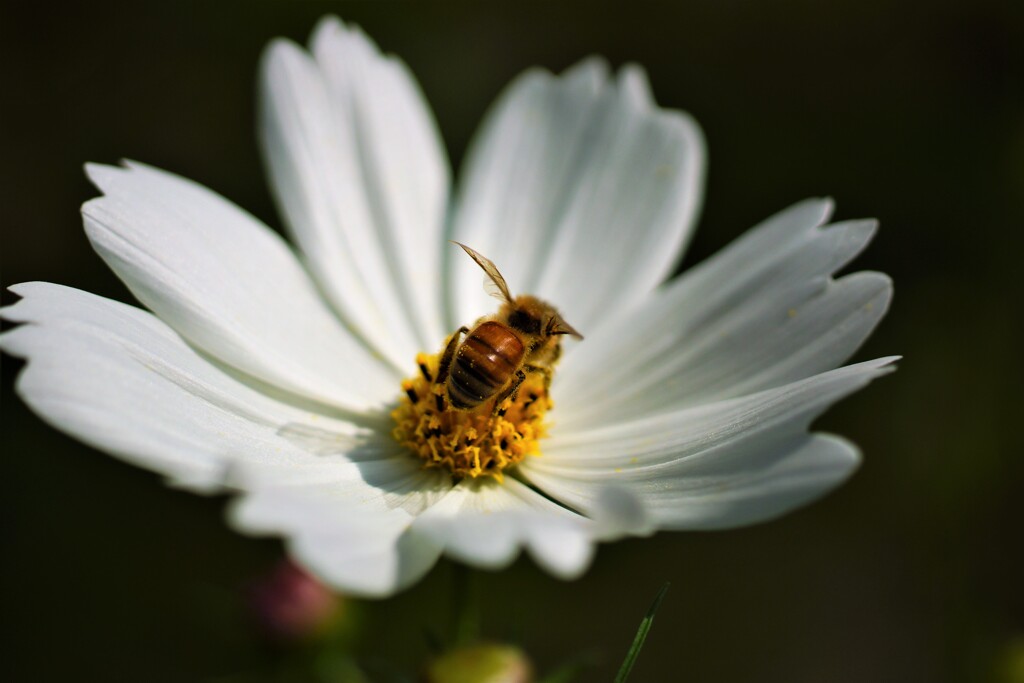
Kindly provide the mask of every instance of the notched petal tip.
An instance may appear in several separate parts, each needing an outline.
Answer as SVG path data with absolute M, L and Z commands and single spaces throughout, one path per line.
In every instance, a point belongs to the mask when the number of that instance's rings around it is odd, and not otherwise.
M 356 50 L 389 60 L 394 59 L 393 55 L 384 53 L 373 39 L 363 30 L 361 26 L 353 22 L 345 22 L 335 15 L 327 15 L 316 25 L 310 35 L 308 43 L 313 54 L 320 55 L 326 50 L 335 49 L 341 49 Z
M 271 68 L 275 68 L 282 60 L 300 58 L 306 57 L 304 50 L 291 39 L 283 37 L 277 37 L 270 41 L 263 50 L 260 58 L 259 71 L 265 78 Z
M 316 36 L 330 32 L 345 32 L 348 26 L 337 14 L 327 14 L 322 17 L 315 25 L 310 35 L 312 40 Z
M 83 167 L 87 178 L 101 193 L 108 194 L 110 185 L 117 180 L 118 175 L 126 172 L 125 168 L 117 166 L 95 162 L 86 162 Z M 83 207 L 87 205 L 96 198 L 84 202 Z
M 359 24 L 353 21 L 345 21 L 335 14 L 327 14 L 318 21 L 310 33 L 309 41 L 311 45 L 320 40 L 343 40 L 347 38 L 356 38 L 363 42 L 376 47 L 376 43 Z
M 628 62 L 620 68 L 617 77 L 617 83 L 619 88 L 633 104 L 645 110 L 656 106 L 648 76 L 646 70 L 636 62 Z
M 8 286 L 7 290 L 20 297 L 17 301 L 0 308 L 0 318 L 13 323 L 31 323 L 35 317 L 31 312 L 33 308 L 33 302 L 28 300 L 37 292 L 48 289 L 65 290 L 73 290 L 74 288 L 42 281 L 28 281 Z M 15 331 L 11 329 L 8 333 Z
M 41 284 L 50 284 L 39 281 L 28 281 L 7 286 L 7 290 L 23 298 L 25 297 L 25 292 L 29 291 L 33 286 Z M 19 302 L 0 308 L 0 312 L 12 308 L 20 302 L 20 299 Z
M 596 93 L 602 89 L 608 82 L 611 70 L 608 62 L 604 57 L 597 55 L 590 55 L 564 70 L 557 78 L 567 84 L 583 86 Z
M 822 197 L 809 197 L 794 203 L 778 211 L 762 221 L 744 235 L 741 239 L 762 232 L 773 234 L 777 233 L 782 234 L 810 231 L 826 225 L 832 217 L 835 207 L 833 199 L 827 196 Z
M 99 197 L 95 197 L 83 203 L 83 209 L 94 201 L 113 194 L 115 190 L 115 184 L 133 174 L 153 176 L 169 176 L 187 183 L 195 184 L 152 165 L 128 158 L 121 158 L 118 165 L 95 162 L 86 162 L 83 167 L 86 175 L 90 182 L 103 194 Z
M 850 219 L 829 223 L 825 223 L 817 227 L 824 230 L 834 230 L 838 229 L 850 231 L 852 233 L 860 235 L 866 235 L 865 242 L 869 241 L 873 238 L 879 227 L 879 221 L 874 218 L 866 218 L 862 219 Z
M 768 219 L 764 223 L 778 219 L 788 219 L 794 224 L 806 225 L 812 228 L 816 228 L 826 225 L 833 215 L 835 208 L 835 202 L 831 196 L 806 198 L 778 212 Z

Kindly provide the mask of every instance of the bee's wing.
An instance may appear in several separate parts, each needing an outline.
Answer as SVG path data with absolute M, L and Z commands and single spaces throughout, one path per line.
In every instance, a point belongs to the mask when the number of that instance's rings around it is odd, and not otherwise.
M 484 281 L 484 288 L 489 295 L 509 303 L 513 303 L 513 298 L 510 293 L 506 282 L 493 262 L 476 251 L 462 243 L 452 241 L 453 243 L 461 247 L 485 272 L 487 276 Z
M 489 275 L 485 275 L 482 283 L 484 291 L 490 296 L 503 302 L 511 302 L 511 298 L 507 289 L 503 284 L 499 284 Z

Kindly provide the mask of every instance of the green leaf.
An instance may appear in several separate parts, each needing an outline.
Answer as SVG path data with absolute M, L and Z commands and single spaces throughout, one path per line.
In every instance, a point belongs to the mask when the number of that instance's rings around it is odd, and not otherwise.
M 654 617 L 671 583 L 666 582 L 660 590 L 639 626 L 631 646 L 615 678 L 613 683 L 625 683 L 634 665 L 653 623 Z

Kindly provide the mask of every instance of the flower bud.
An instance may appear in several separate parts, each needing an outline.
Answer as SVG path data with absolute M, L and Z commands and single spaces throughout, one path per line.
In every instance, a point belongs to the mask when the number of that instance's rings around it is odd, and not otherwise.
M 330 590 L 314 577 L 290 560 L 285 559 L 266 575 L 252 583 L 247 590 L 248 607 L 259 629 L 272 640 L 287 642 L 307 640 L 324 632 L 338 618 L 342 605 L 341 598 Z
M 518 648 L 507 645 L 482 643 L 453 649 L 437 657 L 428 665 L 422 680 L 426 683 L 529 683 L 534 680 L 532 667 L 526 655 Z

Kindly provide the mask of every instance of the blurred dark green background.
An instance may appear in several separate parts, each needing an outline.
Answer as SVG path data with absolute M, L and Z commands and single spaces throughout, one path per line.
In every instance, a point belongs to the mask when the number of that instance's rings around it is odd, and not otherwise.
M 633 677 L 635 681 L 1019 681 L 1024 663 L 1022 400 L 1021 262 L 1024 226 L 1024 26 L 1020 2 L 731 1 L 606 8 L 591 3 L 445 4 L 250 2 L 5 3 L 0 16 L 3 284 L 48 279 L 128 301 L 127 292 L 91 252 L 81 231 L 78 205 L 95 194 L 81 172 L 82 162 L 136 158 L 200 181 L 277 226 L 254 142 L 254 75 L 261 48 L 277 34 L 303 41 L 319 16 L 330 11 L 362 25 L 386 49 L 404 57 L 431 101 L 455 164 L 486 107 L 509 79 L 532 64 L 560 70 L 591 52 L 647 66 L 660 104 L 690 110 L 704 126 L 710 149 L 708 191 L 701 226 L 686 263 L 703 258 L 769 214 L 805 196 L 831 194 L 841 218 L 878 216 L 883 230 L 856 267 L 885 270 L 897 281 L 894 310 L 858 358 L 903 353 L 900 371 L 832 410 L 819 425 L 854 439 L 867 454 L 861 472 L 836 494 L 784 520 L 736 532 L 670 534 L 603 547 L 585 579 L 563 584 L 521 560 L 512 570 L 483 576 L 488 633 L 521 642 L 544 670 L 583 650 L 599 661 L 584 680 L 609 681 L 647 604 L 665 579 L 674 583 Z M 11 681 L 216 681 L 260 668 L 267 654 L 255 646 L 238 610 L 238 586 L 273 562 L 280 545 L 235 535 L 221 519 L 224 502 L 167 490 L 154 475 L 116 462 L 50 430 L 24 408 L 11 389 L 19 363 L 3 358 L 3 563 L 4 679 Z M 426 653 L 423 631 L 445 626 L 450 566 L 442 564 L 420 586 L 367 610 L 366 656 L 413 667 Z

